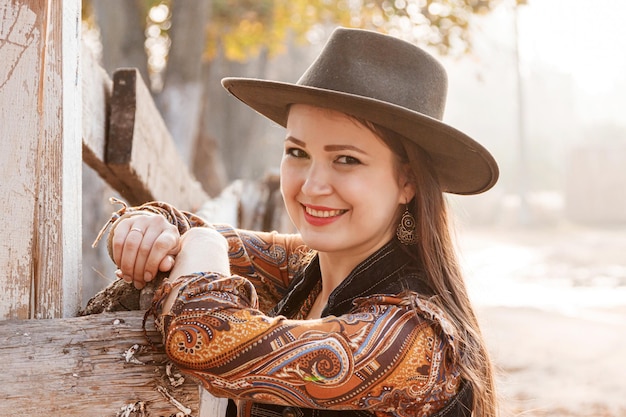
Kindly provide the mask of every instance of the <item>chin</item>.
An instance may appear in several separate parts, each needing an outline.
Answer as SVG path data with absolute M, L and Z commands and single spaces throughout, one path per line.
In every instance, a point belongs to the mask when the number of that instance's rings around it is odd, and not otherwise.
M 333 237 L 326 234 L 322 234 L 307 232 L 305 229 L 304 233 L 300 232 L 302 238 L 307 247 L 316 251 L 323 252 L 327 252 L 332 251 L 337 249 L 337 245 L 336 241 Z M 329 244 L 329 240 L 334 242 Z

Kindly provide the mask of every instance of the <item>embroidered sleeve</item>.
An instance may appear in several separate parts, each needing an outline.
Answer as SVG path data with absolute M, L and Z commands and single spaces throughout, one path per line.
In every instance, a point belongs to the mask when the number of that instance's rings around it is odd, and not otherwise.
M 246 278 L 252 283 L 258 293 L 259 309 L 264 312 L 270 311 L 285 294 L 290 281 L 293 277 L 304 265 L 303 261 L 308 255 L 310 251 L 303 243 L 299 235 L 291 234 L 281 234 L 274 232 L 256 232 L 232 228 L 227 225 L 213 225 L 226 238 L 229 244 L 229 261 L 232 274 Z
M 178 295 L 170 314 L 159 318 L 167 355 L 186 372 L 196 376 L 214 395 L 309 408 L 336 409 L 366 409 L 376 412 L 392 412 L 399 416 L 428 416 L 442 408 L 457 392 L 460 381 L 454 357 L 454 339 L 430 308 L 422 309 L 429 301 L 407 302 L 407 298 L 379 296 L 358 300 L 356 313 L 314 320 L 290 320 L 283 317 L 267 317 L 258 308 L 258 298 L 253 285 L 243 277 L 200 273 L 183 277 L 165 286 L 155 299 L 158 312 L 159 304 L 179 282 Z
M 193 227 L 211 227 L 216 229 L 225 236 L 229 244 L 229 259 L 231 270 L 234 274 L 247 278 L 254 285 L 259 296 L 261 310 L 267 312 L 283 297 L 290 280 L 302 265 L 301 260 L 310 252 L 303 244 L 299 235 L 280 234 L 275 232 L 255 232 L 236 229 L 228 225 L 216 224 L 210 224 L 200 217 L 190 212 L 179 210 L 170 204 L 158 201 L 152 201 L 136 207 L 130 207 L 123 201 L 112 197 L 109 202 L 123 206 L 119 210 L 115 211 L 99 233 L 93 245 L 97 244 L 106 231 L 110 228 L 107 244 L 109 255 L 111 255 L 111 239 L 113 231 L 120 220 L 137 215 L 160 215 L 165 217 L 169 222 L 177 227 L 181 235 Z

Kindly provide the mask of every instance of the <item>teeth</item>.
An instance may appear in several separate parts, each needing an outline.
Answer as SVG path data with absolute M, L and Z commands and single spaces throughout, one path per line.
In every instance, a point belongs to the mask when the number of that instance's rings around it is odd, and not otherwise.
M 311 215 L 315 217 L 319 217 L 324 218 L 337 216 L 342 214 L 346 212 L 346 210 L 331 210 L 325 211 L 312 209 L 308 207 L 305 207 L 306 212 Z

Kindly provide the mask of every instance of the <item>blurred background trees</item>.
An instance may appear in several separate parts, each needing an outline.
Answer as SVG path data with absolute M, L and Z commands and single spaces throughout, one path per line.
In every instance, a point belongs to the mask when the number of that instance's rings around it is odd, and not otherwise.
M 260 180 L 280 162 L 282 131 L 232 98 L 221 88 L 220 79 L 225 76 L 243 76 L 295 81 L 316 55 L 332 28 L 337 24 L 367 28 L 391 33 L 432 49 L 448 69 L 450 88 L 445 120 L 484 143 L 501 165 L 501 178 L 494 190 L 479 196 L 449 196 L 459 224 L 490 226 L 463 231 L 462 252 L 470 296 L 485 313 L 488 337 L 491 333 L 499 368 L 508 370 L 503 386 L 506 397 L 526 405 L 524 414 L 583 415 L 590 409 L 602 415 L 615 415 L 595 407 L 608 398 L 623 407 L 622 395 L 605 396 L 605 391 L 618 385 L 598 360 L 560 361 L 563 369 L 554 368 L 553 357 L 597 357 L 596 343 L 587 354 L 572 348 L 570 334 L 580 334 L 580 323 L 618 335 L 608 324 L 624 323 L 625 266 L 623 253 L 626 219 L 626 175 L 622 164 L 626 156 L 626 122 L 622 114 L 626 105 L 624 3 L 613 0 L 538 0 L 523 8 L 518 0 L 84 0 L 85 36 L 109 73 L 122 66 L 137 67 L 149 84 L 172 135 L 209 194 L 215 195 L 237 178 Z M 112 209 L 105 201 L 112 194 L 89 169 L 84 169 L 84 301 L 115 278 L 103 244 L 95 252 L 89 244 Z M 520 226 L 521 181 L 528 192 L 532 222 Z M 540 325 L 556 323 L 560 344 L 549 338 L 540 346 L 540 339 L 551 332 L 536 332 Z M 520 169 L 520 135 L 524 137 L 527 167 Z M 526 325 L 537 338 L 519 338 L 519 329 Z M 562 389 L 573 381 L 586 390 L 582 397 L 576 389 Z M 602 334 L 607 350 L 620 351 Z M 540 312 L 565 312 L 565 317 L 546 315 Z M 502 328 L 492 328 L 504 316 Z M 515 341 L 508 348 L 502 341 Z
M 471 16 L 490 13 L 503 0 L 176 0 L 83 0 L 83 37 L 109 74 L 121 67 L 137 67 L 147 84 L 151 86 L 154 99 L 181 153 L 209 195 L 215 196 L 236 179 L 261 180 L 278 168 L 282 150 L 281 131 L 227 94 L 220 84 L 221 77 L 230 76 L 265 78 L 294 82 L 310 64 L 332 30 L 337 25 L 365 28 L 392 34 L 433 50 L 441 55 L 460 56 L 472 49 Z M 83 210 L 85 282 L 84 300 L 111 281 L 113 268 L 103 247 L 96 251 L 90 248 L 91 234 L 95 234 L 110 211 L 107 199 L 112 193 L 96 174 L 85 168 L 83 179 Z
M 364 28 L 390 33 L 434 50 L 443 55 L 459 55 L 471 50 L 470 15 L 489 13 L 500 0 L 254 0 L 84 0 L 84 19 L 92 33 L 100 51 L 102 64 L 109 73 L 120 67 L 137 67 L 152 88 L 155 99 L 170 131 L 180 150 L 209 194 L 215 195 L 232 180 L 239 178 L 259 178 L 267 170 L 276 167 L 279 156 L 270 145 L 271 127 L 251 115 L 251 111 L 230 98 L 222 90 L 219 80 L 225 76 L 271 77 L 278 80 L 295 81 L 308 65 L 332 28 L 338 25 Z
M 209 195 L 216 196 L 228 185 L 239 179 L 261 181 L 277 169 L 281 157 L 282 131 L 227 94 L 219 82 L 224 76 L 241 76 L 294 82 L 310 64 L 336 25 L 364 28 L 389 33 L 430 49 L 439 56 L 458 57 L 472 51 L 473 16 L 489 14 L 500 4 L 513 5 L 525 3 L 520 0 L 285 0 L 83 0 L 84 38 L 109 74 L 121 67 L 137 67 L 152 91 L 155 101 L 181 154 Z M 83 228 L 85 232 L 83 253 L 85 278 L 84 301 L 109 283 L 113 276 L 113 268 L 103 245 L 95 252 L 89 245 L 111 209 L 106 200 L 114 193 L 90 170 L 85 168 L 83 179 Z

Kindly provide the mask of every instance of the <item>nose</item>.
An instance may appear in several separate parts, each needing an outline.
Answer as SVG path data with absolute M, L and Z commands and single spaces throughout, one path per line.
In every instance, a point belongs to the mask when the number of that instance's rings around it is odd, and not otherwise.
M 301 189 L 303 194 L 308 196 L 325 195 L 332 193 L 331 176 L 328 167 L 321 163 L 312 163 L 307 171 L 305 179 Z

